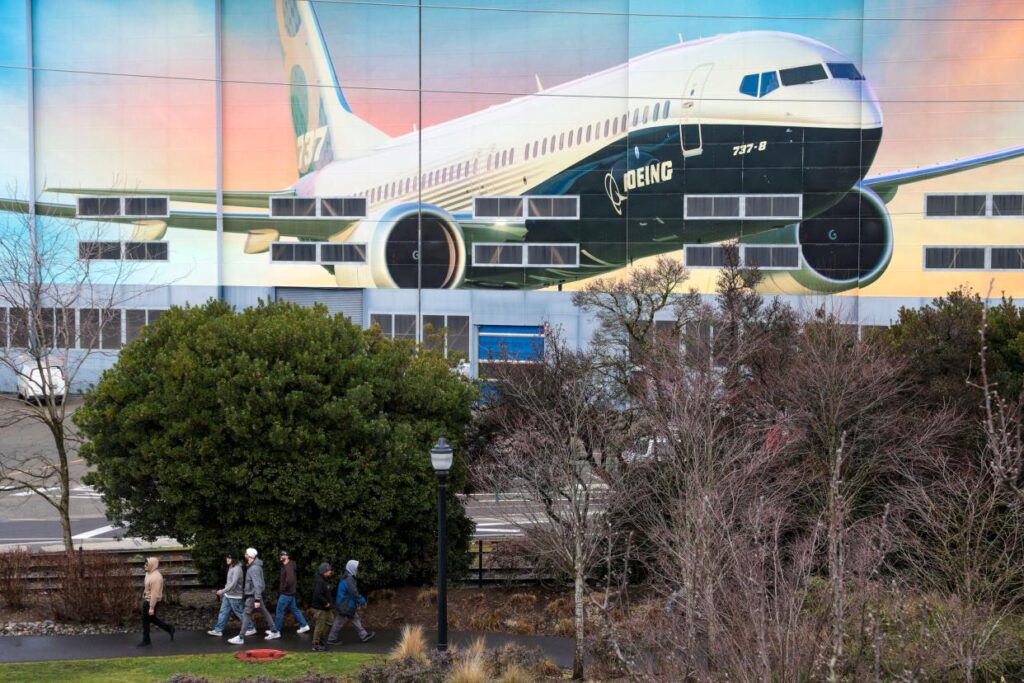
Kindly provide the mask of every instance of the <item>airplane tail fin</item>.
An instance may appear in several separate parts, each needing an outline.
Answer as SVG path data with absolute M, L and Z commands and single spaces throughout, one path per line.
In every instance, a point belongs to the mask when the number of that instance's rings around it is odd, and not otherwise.
M 302 176 L 320 168 L 333 160 L 361 156 L 389 139 L 387 135 L 353 113 L 343 94 L 322 34 L 313 3 L 300 0 L 274 0 L 285 68 L 288 75 L 290 108 L 296 143 L 298 174 Z

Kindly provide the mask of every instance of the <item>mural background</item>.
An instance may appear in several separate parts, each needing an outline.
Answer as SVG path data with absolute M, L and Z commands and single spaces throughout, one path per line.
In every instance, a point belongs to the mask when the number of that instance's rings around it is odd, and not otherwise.
M 680 40 L 742 30 L 767 29 L 798 33 L 823 41 L 852 57 L 878 92 L 885 120 L 882 144 L 869 175 L 877 175 L 1024 144 L 1024 7 L 1012 0 L 883 1 L 639 0 L 474 0 L 471 8 L 453 8 L 445 2 L 423 1 L 423 41 L 418 40 L 418 2 L 392 0 L 386 5 L 338 1 L 315 3 L 329 52 L 352 110 L 392 136 L 464 115 L 536 90 L 537 77 L 548 88 Z M 211 0 L 35 0 L 32 11 L 35 75 L 35 187 L 215 188 L 216 160 L 214 4 Z M 287 92 L 272 0 L 223 0 L 223 188 L 275 191 L 297 180 Z M 994 277 L 996 291 L 1024 296 L 1024 273 L 923 272 L 923 244 L 1023 244 L 1024 220 L 926 220 L 921 217 L 925 192 L 1023 191 L 1024 161 L 1017 160 L 903 187 L 889 206 L 894 222 L 895 250 L 887 272 L 874 284 L 844 296 L 935 297 L 964 282 L 984 292 Z M 7 193 L 24 195 L 29 185 L 27 55 L 24 1 L 0 0 L 0 176 Z M 241 236 L 224 237 L 224 284 L 333 286 L 334 278 L 318 266 L 271 265 L 266 254 L 243 255 Z M 215 283 L 216 238 L 213 233 L 170 229 L 171 263 L 151 266 L 167 281 L 195 284 Z M 694 271 L 693 283 L 704 291 L 714 286 L 714 271 Z M 422 51 L 424 73 L 420 124 L 417 62 Z M 210 210 L 210 206 L 173 205 L 175 209 Z M 71 202 L 70 196 L 44 196 L 45 200 Z

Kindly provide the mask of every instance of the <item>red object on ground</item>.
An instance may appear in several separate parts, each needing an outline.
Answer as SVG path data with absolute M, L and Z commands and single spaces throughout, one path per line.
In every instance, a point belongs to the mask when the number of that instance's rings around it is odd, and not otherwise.
M 239 652 L 235 654 L 236 658 L 242 661 L 260 662 L 267 661 L 273 661 L 285 656 L 287 652 L 273 649 L 253 649 Z

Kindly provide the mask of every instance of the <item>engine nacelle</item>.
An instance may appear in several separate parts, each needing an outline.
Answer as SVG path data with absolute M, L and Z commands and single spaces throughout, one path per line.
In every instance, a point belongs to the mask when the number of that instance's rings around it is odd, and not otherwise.
M 891 261 L 893 246 L 893 235 L 891 219 L 887 208 L 878 195 L 868 188 L 856 187 L 837 203 L 821 214 L 778 231 L 787 233 L 789 238 L 769 241 L 796 243 L 801 247 L 801 268 L 788 271 L 765 271 L 765 280 L 772 288 L 785 293 L 802 293 L 808 291 L 819 293 L 835 293 L 865 286 L 878 279 Z
M 462 281 L 466 266 L 466 246 L 461 227 L 451 215 L 442 208 L 427 204 L 406 203 L 391 207 L 360 221 L 352 231 L 346 231 L 343 242 L 366 243 L 367 263 L 355 265 L 336 264 L 334 268 L 337 285 L 344 287 L 371 288 L 416 288 L 421 276 L 423 288 L 434 289 L 454 288 Z M 422 241 L 418 239 L 420 228 L 419 213 L 422 217 Z

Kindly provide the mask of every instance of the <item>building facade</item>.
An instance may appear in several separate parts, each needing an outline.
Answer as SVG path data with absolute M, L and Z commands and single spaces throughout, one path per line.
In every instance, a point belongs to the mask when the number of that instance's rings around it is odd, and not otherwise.
M 397 338 L 422 339 L 423 329 L 447 328 L 446 347 L 468 355 L 474 373 L 495 343 L 538 336 L 553 326 L 582 347 L 591 336 L 594 322 L 573 307 L 570 292 L 596 277 L 617 278 L 664 255 L 684 261 L 693 287 L 711 293 L 725 242 L 738 242 L 742 260 L 765 271 L 764 290 L 808 311 L 827 304 L 857 325 L 888 325 L 901 306 L 917 306 L 962 285 L 994 297 L 1024 294 L 1024 16 L 1015 2 L 947 1 L 918 5 L 888 0 L 783 3 L 760 0 L 489 0 L 454 4 L 432 0 L 0 0 L 0 172 L 6 197 L 0 231 L 18 231 L 31 216 L 35 230 L 57 234 L 86 224 L 90 234 L 67 245 L 77 259 L 95 263 L 95 277 L 130 261 L 130 275 L 110 284 L 140 288 L 117 322 L 104 325 L 93 378 L 160 310 L 219 297 L 241 308 L 263 300 L 317 301 Z M 17 348 L 17 309 L 0 307 L 0 344 Z M 76 334 L 89 327 L 85 308 L 76 313 Z

